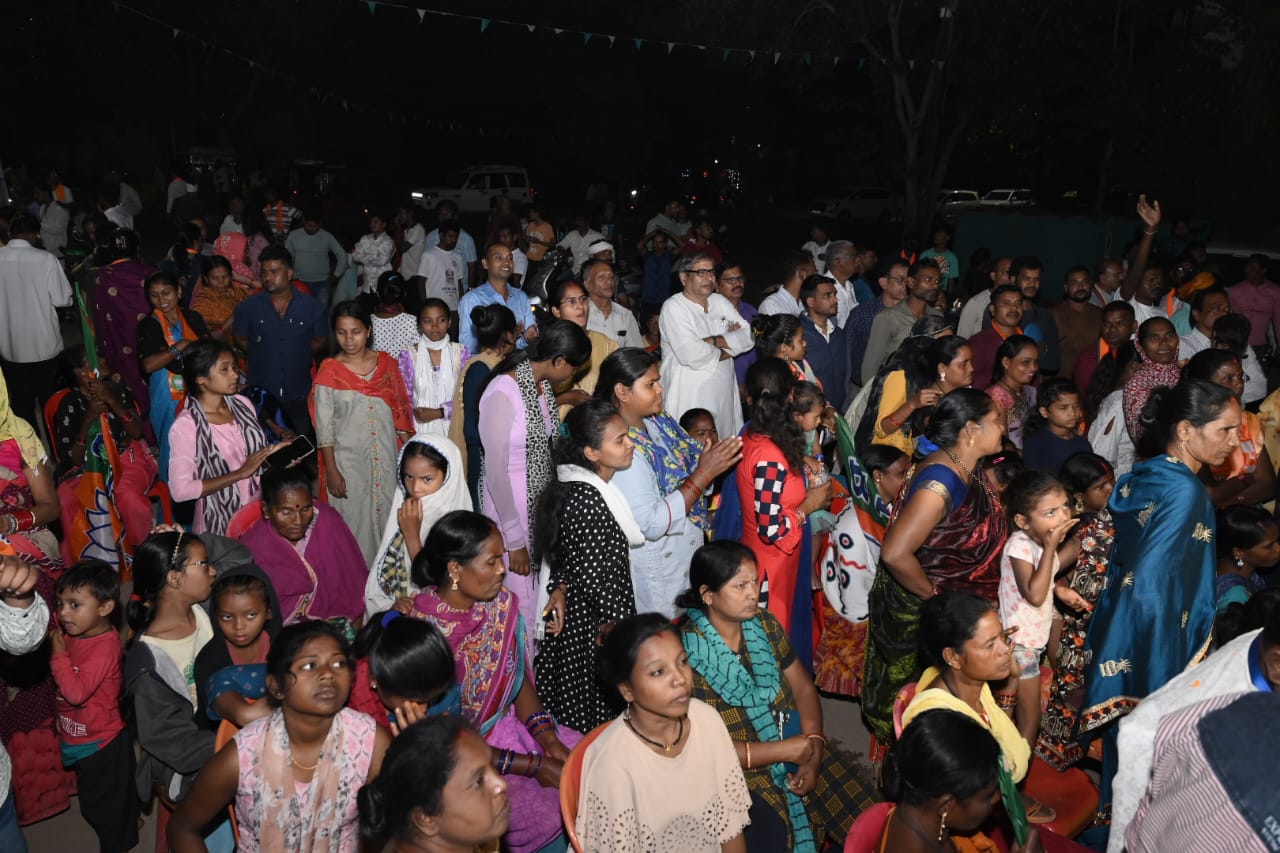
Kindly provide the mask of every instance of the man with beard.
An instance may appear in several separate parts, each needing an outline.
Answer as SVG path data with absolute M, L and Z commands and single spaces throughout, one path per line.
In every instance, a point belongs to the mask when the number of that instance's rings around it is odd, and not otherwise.
M 936 306 L 941 290 L 941 272 L 937 262 L 931 259 L 919 260 L 908 269 L 907 299 L 892 308 L 881 312 L 875 317 L 861 367 L 862 381 L 864 385 L 873 379 L 886 358 L 895 351 L 908 336 L 914 323 L 929 313 L 943 313 Z
M 1131 340 L 1137 328 L 1133 306 L 1126 301 L 1120 300 L 1110 303 L 1101 309 L 1101 323 L 1099 337 L 1079 353 L 1073 365 L 1072 377 L 1083 398 L 1087 394 L 1089 386 L 1102 358 L 1115 351 L 1127 341 Z
M 1053 308 L 1052 313 L 1059 330 L 1060 365 L 1068 369 L 1073 367 L 1080 353 L 1096 342 L 1102 310 L 1090 302 L 1094 284 L 1088 268 L 1081 266 L 1076 266 L 1067 271 L 1064 287 L 1065 299 Z
M 1038 257 L 1023 256 L 1015 260 L 1011 272 L 1014 283 L 1022 293 L 1025 301 L 1022 322 L 1025 333 L 1036 341 L 1040 350 L 1039 366 L 1042 377 L 1056 375 L 1061 365 L 1058 327 L 1054 314 L 1036 303 L 1040 289 L 1043 264 Z
M 849 378 L 852 385 L 857 386 L 861 384 L 862 365 L 875 319 L 881 313 L 898 305 L 906 299 L 908 278 L 908 263 L 900 258 L 891 259 L 879 280 L 880 296 L 867 302 L 861 302 L 850 314 L 844 327 L 849 348 Z
M 957 335 L 968 338 L 975 336 L 989 321 L 989 307 L 991 303 L 991 296 L 995 289 L 1013 283 L 1010 273 L 1013 262 L 1013 257 L 1001 257 L 994 262 L 990 274 L 991 284 L 988 289 L 978 293 L 968 300 L 962 309 L 956 331 Z

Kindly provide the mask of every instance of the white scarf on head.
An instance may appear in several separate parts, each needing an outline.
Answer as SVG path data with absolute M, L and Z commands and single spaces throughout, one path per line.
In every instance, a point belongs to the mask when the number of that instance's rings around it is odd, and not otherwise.
M 576 465 L 557 465 L 556 470 L 557 479 L 562 483 L 579 482 L 589 484 L 598 490 L 632 548 L 638 547 L 644 543 L 645 538 L 626 499 L 616 485 L 610 481 L 605 481 L 594 472 Z

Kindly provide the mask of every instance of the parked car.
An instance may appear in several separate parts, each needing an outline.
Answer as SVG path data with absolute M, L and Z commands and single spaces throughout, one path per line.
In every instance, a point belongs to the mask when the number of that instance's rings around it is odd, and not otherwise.
M 1002 188 L 991 190 L 984 194 L 980 200 L 981 206 L 1008 207 L 1029 206 L 1035 204 L 1035 197 L 1033 191 L 1029 189 L 1014 189 Z
M 936 211 L 945 214 L 967 209 L 973 209 L 980 206 L 981 202 L 979 192 L 972 190 L 960 190 L 944 189 L 939 191 L 936 203 Z
M 453 201 L 462 213 L 483 213 L 489 211 L 498 197 L 506 196 L 518 205 L 532 202 L 533 192 L 525 167 L 506 165 L 481 165 L 466 168 L 449 176 L 440 186 L 413 188 L 409 194 L 413 203 L 426 208 L 433 208 L 440 202 L 446 200 Z
M 888 189 L 881 187 L 864 186 L 840 188 L 835 196 L 826 196 L 815 199 L 811 206 L 811 211 L 814 215 L 851 220 L 891 220 L 901 216 L 902 208 L 902 200 Z

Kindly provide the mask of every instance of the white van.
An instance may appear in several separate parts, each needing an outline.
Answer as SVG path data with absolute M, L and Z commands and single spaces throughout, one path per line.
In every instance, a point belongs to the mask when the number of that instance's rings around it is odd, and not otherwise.
M 484 213 L 489 211 L 498 197 L 507 196 L 515 205 L 523 205 L 532 202 L 533 192 L 526 169 L 520 166 L 500 165 L 481 165 L 466 168 L 451 174 L 441 186 L 413 188 L 410 193 L 412 203 L 425 208 L 434 208 L 439 202 L 447 200 L 455 203 L 461 213 Z

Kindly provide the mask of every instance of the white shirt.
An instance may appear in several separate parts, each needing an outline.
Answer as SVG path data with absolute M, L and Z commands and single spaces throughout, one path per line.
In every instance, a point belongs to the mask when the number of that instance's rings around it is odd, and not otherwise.
M 858 303 L 851 280 L 841 283 L 833 274 L 828 273 L 824 276 L 834 283 L 837 297 L 837 307 L 836 324 L 842 328 L 845 326 L 849 314 L 857 307 Z
M 1150 784 L 1154 741 L 1160 721 L 1166 716 L 1188 706 L 1217 696 L 1255 690 L 1249 670 L 1248 655 L 1251 644 L 1261 632 L 1256 630 L 1238 637 L 1194 666 L 1175 677 L 1158 690 L 1140 701 L 1133 711 L 1121 719 L 1117 743 L 1119 767 L 1112 783 L 1112 820 L 1107 853 L 1121 853 L 1124 848 L 1125 829 L 1133 818 Z M 1262 732 L 1243 734 L 1242 747 L 1249 736 L 1263 737 L 1272 736 Z
M 984 290 L 968 300 L 962 309 L 956 331 L 956 336 L 971 338 L 982 330 L 991 300 L 991 290 Z
M 10 362 L 27 363 L 45 361 L 58 355 L 63 350 L 63 340 L 55 308 L 69 306 L 73 300 L 71 286 L 58 260 L 50 252 L 34 247 L 26 240 L 14 238 L 0 250 L 0 357 Z
M 143 207 L 141 199 L 136 190 L 125 182 L 121 182 L 119 190 L 118 202 L 132 216 L 138 216 L 142 211 Z
M 557 245 L 567 249 L 573 254 L 572 276 L 576 279 L 583 263 L 589 258 L 588 248 L 592 243 L 606 239 L 599 232 L 589 229 L 585 235 L 574 229 L 561 240 Z
M 43 599 L 38 594 L 28 608 L 18 608 L 0 600 L 0 650 L 13 655 L 27 654 L 39 648 L 48 630 L 49 624 L 49 609 Z M 0 745 L 0 802 L 9 796 L 12 769 L 10 758 L 4 747 Z
M 645 340 L 641 334 L 634 314 L 623 306 L 613 303 L 608 316 L 589 298 L 586 330 L 598 332 L 618 344 L 619 347 L 645 347 Z
M 1166 314 L 1164 308 L 1165 300 L 1164 296 L 1153 306 L 1148 306 L 1140 303 L 1136 297 L 1128 300 L 1134 309 L 1138 326 L 1149 319 L 1156 318 L 1171 319 L 1183 305 L 1182 301 L 1175 298 L 1173 302 L 1173 312 Z
M 1197 329 L 1193 327 L 1191 331 L 1179 337 L 1179 360 L 1186 360 L 1198 353 L 1209 348 L 1211 344 L 1211 340 Z
M 457 311 L 466 278 L 466 263 L 458 252 L 453 250 L 445 251 L 437 245 L 423 252 L 415 275 L 425 278 L 425 298 L 440 298 L 448 304 L 451 311 Z
M 244 233 L 243 224 L 236 222 L 232 214 L 227 214 L 220 226 L 219 235 L 229 233 Z
M 133 229 L 133 217 L 122 204 L 118 204 L 105 210 L 104 214 L 107 219 L 118 227 L 124 229 Z
M 57 257 L 62 257 L 68 238 L 69 213 L 66 207 L 59 203 L 50 201 L 45 207 L 41 217 L 41 230 L 40 237 L 45 249 Z
M 512 250 L 513 268 L 513 275 L 518 276 L 522 286 L 528 270 L 528 256 L 518 247 Z
M 784 288 L 780 288 L 763 300 L 758 307 L 758 314 L 790 314 L 794 316 L 800 316 L 805 312 L 801 303 Z
M 426 231 L 420 224 L 415 223 L 404 232 L 404 245 L 398 270 L 407 278 L 411 277 L 417 273 L 425 247 Z
M 702 407 L 711 412 L 719 432 L 724 435 L 737 435 L 742 426 L 740 399 L 732 358 L 721 359 L 721 350 L 705 341 L 712 336 L 724 336 L 730 355 L 738 355 L 751 349 L 754 343 L 750 328 L 728 299 L 716 293 L 710 294 L 706 309 L 679 292 L 667 299 L 662 306 L 659 323 L 662 340 L 661 380 L 665 391 L 665 409 L 678 419 L 689 408 Z
M 827 270 L 827 256 L 831 242 L 830 240 L 823 244 L 819 244 L 812 240 L 803 244 L 801 250 L 810 254 L 814 261 L 817 274 L 826 274 Z
M 1267 381 L 1265 373 L 1252 351 L 1252 347 L 1247 347 L 1245 356 L 1242 360 L 1242 368 L 1244 375 L 1244 390 L 1242 396 L 1242 402 L 1246 404 L 1264 399 L 1267 395 Z
M 189 192 L 195 188 L 183 179 L 173 179 L 168 185 L 166 193 L 166 212 L 171 214 L 174 203 L 184 197 Z

